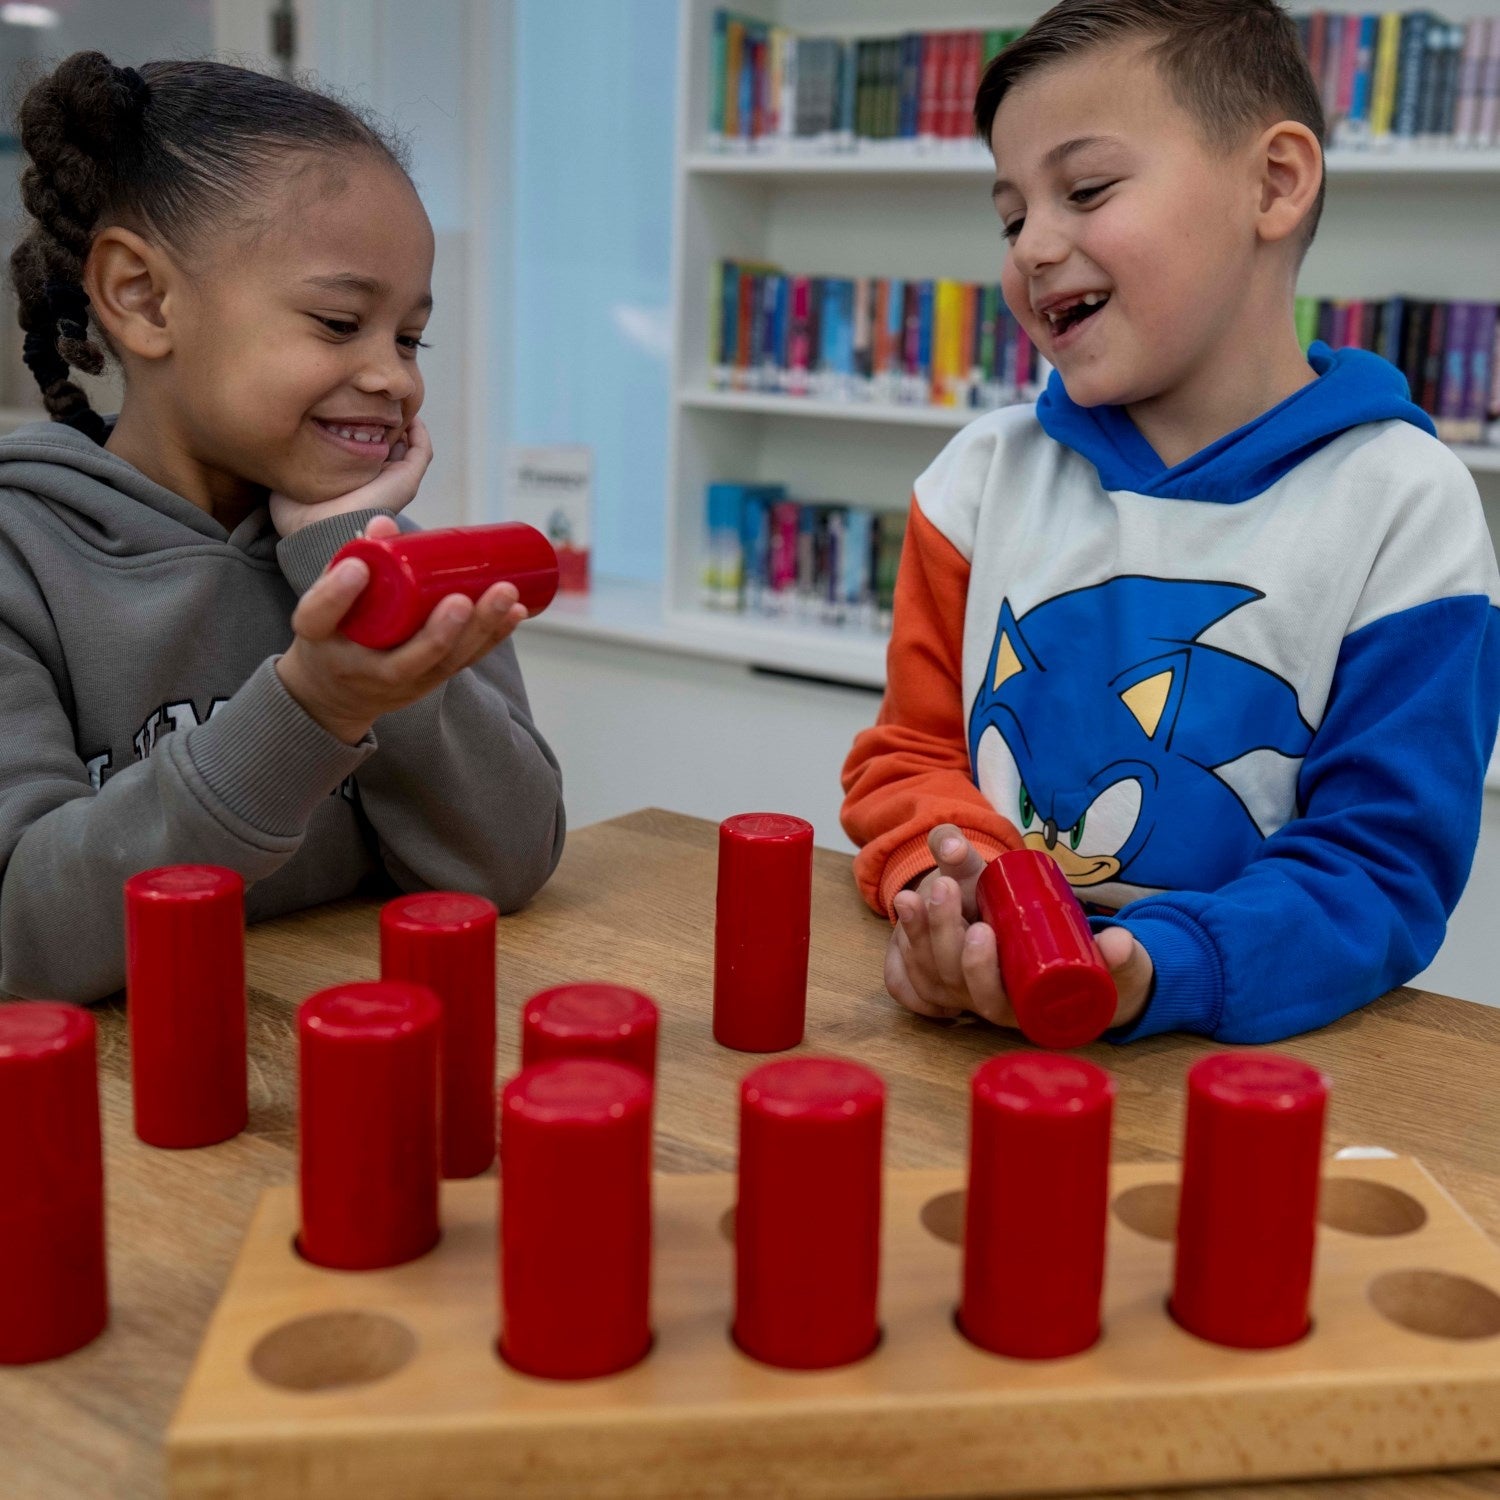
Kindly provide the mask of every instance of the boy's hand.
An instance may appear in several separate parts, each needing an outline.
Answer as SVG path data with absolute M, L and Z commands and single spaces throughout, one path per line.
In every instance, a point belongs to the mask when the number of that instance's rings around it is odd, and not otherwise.
M 894 901 L 897 921 L 885 958 L 885 983 L 892 996 L 914 1013 L 937 1019 L 951 1019 L 969 1010 L 999 1026 L 1016 1028 L 1015 1015 L 1001 985 L 995 934 L 987 924 L 975 920 L 974 887 L 985 862 L 951 825 L 943 825 L 932 833 L 929 844 L 942 863 L 913 890 L 898 892 Z M 1115 927 L 1098 932 L 1095 940 L 1116 984 L 1118 1002 L 1112 1026 L 1120 1026 L 1138 1018 L 1149 996 L 1153 972 L 1149 956 L 1127 929 Z M 952 849 L 954 837 L 963 843 L 963 852 Z
M 346 558 L 323 574 L 302 597 L 291 619 L 296 639 L 277 663 L 278 676 L 302 708 L 328 731 L 349 744 L 357 744 L 378 717 L 409 705 L 461 670 L 472 665 L 510 635 L 527 614 L 513 583 L 496 583 L 476 602 L 456 593 L 440 600 L 421 629 L 404 644 L 385 651 L 362 647 L 341 634 L 337 628 L 369 579 L 369 567 L 357 558 Z M 376 517 L 365 530 L 367 536 L 390 535 L 398 529 L 392 517 Z
M 414 498 L 433 456 L 430 434 L 421 419 L 415 416 L 400 439 L 393 445 L 390 456 L 374 479 L 337 499 L 307 504 L 273 492 L 268 499 L 270 514 L 277 533 L 283 537 L 323 519 L 358 510 L 379 509 L 398 514 Z

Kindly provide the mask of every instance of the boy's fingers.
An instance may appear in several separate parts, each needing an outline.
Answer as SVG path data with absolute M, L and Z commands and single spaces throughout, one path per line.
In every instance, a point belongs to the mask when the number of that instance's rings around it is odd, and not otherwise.
M 995 1025 L 1014 1026 L 1014 1015 L 1001 987 L 996 942 L 993 930 L 986 924 L 977 921 L 967 929 L 962 958 L 962 966 L 972 1009 Z
M 962 990 L 964 986 L 963 959 L 965 923 L 961 911 L 961 891 L 951 878 L 941 877 L 933 883 L 927 899 L 927 921 L 931 950 L 937 977 L 950 990 Z
M 929 849 L 932 855 L 939 863 L 942 872 L 960 881 L 978 874 L 984 868 L 985 860 L 955 825 L 950 823 L 937 826 L 930 831 L 928 838 Z
M 367 564 L 356 558 L 346 558 L 329 570 L 309 588 L 297 605 L 291 622 L 295 632 L 311 640 L 321 641 L 333 635 L 342 619 L 364 588 L 370 575 Z
M 915 1013 L 931 1019 L 952 1019 L 962 1012 L 926 1000 L 917 990 L 908 973 L 898 944 L 894 939 L 888 946 L 885 957 L 884 976 L 887 990 L 901 1005 Z
M 365 528 L 364 536 L 368 538 L 379 538 L 397 534 L 400 528 L 394 517 L 387 513 L 372 518 Z

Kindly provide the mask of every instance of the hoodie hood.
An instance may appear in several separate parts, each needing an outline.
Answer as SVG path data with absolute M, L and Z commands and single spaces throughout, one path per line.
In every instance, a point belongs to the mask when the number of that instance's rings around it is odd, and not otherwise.
M 1173 467 L 1165 465 L 1121 406 L 1079 407 L 1068 397 L 1060 373 L 1054 369 L 1035 409 L 1047 434 L 1095 465 L 1104 490 L 1230 504 L 1261 493 L 1331 440 L 1357 425 L 1393 419 L 1406 421 L 1435 437 L 1433 420 L 1410 400 L 1406 377 L 1388 361 L 1368 351 L 1348 347 L 1337 351 L 1317 340 L 1308 349 L 1308 362 L 1319 377 L 1247 424 L 1227 434 Z
M 31 423 L 0 439 L 0 528 L 13 507 L 41 504 L 90 548 L 114 557 L 133 557 L 175 548 L 219 544 L 273 561 L 277 539 L 265 507 L 257 507 L 231 534 L 207 512 L 154 481 L 77 430 L 57 421 Z

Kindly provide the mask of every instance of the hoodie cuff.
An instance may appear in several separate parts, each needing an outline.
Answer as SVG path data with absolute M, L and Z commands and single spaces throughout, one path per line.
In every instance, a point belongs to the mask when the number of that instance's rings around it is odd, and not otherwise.
M 1181 1031 L 1211 1036 L 1217 1028 L 1223 1004 L 1223 978 L 1221 958 L 1207 933 L 1191 918 L 1161 909 L 1138 916 L 1091 918 L 1089 923 L 1095 932 L 1111 926 L 1125 927 L 1142 945 L 1151 959 L 1154 973 L 1151 993 L 1142 1014 L 1130 1025 L 1105 1032 L 1105 1041 L 1124 1043 L 1167 1031 Z
M 391 512 L 373 507 L 340 514 L 310 524 L 281 539 L 276 548 L 277 561 L 286 580 L 300 598 L 325 570 L 334 555 L 342 546 L 360 536 L 373 518 Z
M 377 748 L 371 733 L 353 747 L 328 732 L 309 715 L 284 687 L 275 668 L 276 657 L 262 663 L 234 696 L 204 722 L 185 732 L 186 756 L 209 794 L 234 816 L 268 836 L 286 838 L 302 834 L 318 805 Z
M 879 897 L 882 908 L 890 920 L 895 921 L 894 895 L 937 865 L 930 852 L 926 834 L 918 834 L 899 845 L 889 855 L 879 882 Z M 987 862 L 997 857 L 1007 846 L 991 834 L 963 825 L 957 825 L 962 835 Z

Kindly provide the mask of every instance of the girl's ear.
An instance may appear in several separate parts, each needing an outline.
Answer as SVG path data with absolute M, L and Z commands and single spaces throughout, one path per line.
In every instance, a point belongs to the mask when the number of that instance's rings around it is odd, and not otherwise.
M 160 249 L 128 229 L 114 225 L 101 231 L 92 244 L 84 270 L 83 283 L 97 321 L 104 329 L 117 352 L 145 359 L 160 359 L 172 351 L 172 333 L 168 309 L 178 282 L 178 270 Z

